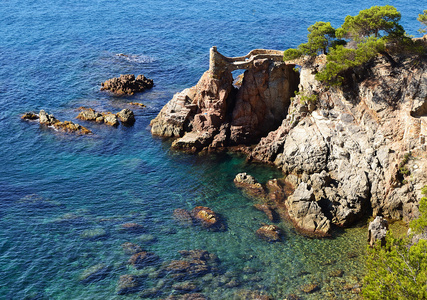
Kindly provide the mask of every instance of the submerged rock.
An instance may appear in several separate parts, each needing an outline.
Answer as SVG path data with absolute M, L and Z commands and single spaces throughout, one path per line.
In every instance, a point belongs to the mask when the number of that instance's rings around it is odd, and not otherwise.
M 133 95 L 134 93 L 141 92 L 154 86 L 153 80 L 145 77 L 144 75 L 138 75 L 135 79 L 135 75 L 131 74 L 124 75 L 120 75 L 120 77 L 109 79 L 101 84 L 101 90 L 109 90 L 114 93 L 120 95 Z
M 93 282 L 102 280 L 103 279 L 108 275 L 111 270 L 111 266 L 110 266 L 100 263 L 101 264 L 94 265 L 83 271 L 79 277 L 80 282 L 85 284 Z
M 95 228 L 91 229 L 87 229 L 83 231 L 80 235 L 81 238 L 86 239 L 96 239 L 101 238 L 106 236 L 107 234 L 106 230 L 102 228 Z
M 282 232 L 278 226 L 274 225 L 264 225 L 256 231 L 256 235 L 262 239 L 263 239 L 269 242 L 274 242 L 281 241 L 282 233 Z
M 124 243 L 121 246 L 125 254 L 127 254 L 132 255 L 137 253 L 142 252 L 142 248 L 139 245 L 128 242 Z
M 137 292 L 140 288 L 141 286 L 140 277 L 139 279 L 136 275 L 128 274 L 124 274 L 126 275 L 121 275 L 117 284 L 116 291 L 118 295 L 124 295 Z
M 207 207 L 200 206 L 196 206 L 191 212 L 191 215 L 195 221 L 199 223 L 204 227 L 210 230 L 216 231 L 217 230 L 223 230 L 225 229 L 225 225 L 221 222 L 220 218 L 214 211 Z
M 193 219 L 190 212 L 184 209 L 179 209 L 179 208 L 174 210 L 173 215 L 174 219 L 178 221 L 181 225 L 185 225 L 189 226 L 193 224 Z
M 147 266 L 157 262 L 160 258 L 158 256 L 151 252 L 141 251 L 143 252 L 139 252 L 132 255 L 128 262 L 137 269 L 141 269 Z

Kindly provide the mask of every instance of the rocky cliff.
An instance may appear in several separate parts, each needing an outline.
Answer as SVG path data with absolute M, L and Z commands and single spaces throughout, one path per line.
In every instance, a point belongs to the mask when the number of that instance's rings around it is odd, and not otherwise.
M 225 71 L 219 78 L 213 78 L 207 71 L 196 86 L 177 94 L 151 123 L 153 134 L 178 137 L 173 144 L 174 147 L 196 151 L 242 144 L 255 145 L 249 155 L 249 159 L 271 163 L 282 169 L 286 177 L 287 184 L 293 186 L 295 193 L 285 199 L 280 199 L 273 205 L 286 209 L 288 217 L 302 230 L 327 233 L 330 223 L 342 226 L 348 226 L 367 214 L 382 215 L 388 218 L 409 220 L 417 216 L 421 187 L 427 183 L 427 159 L 425 139 L 427 131 L 427 59 L 418 57 L 395 57 L 392 63 L 385 57 L 379 57 L 368 64 L 345 74 L 344 84 L 340 87 L 328 87 L 315 80 L 314 75 L 325 65 L 325 57 L 319 56 L 313 61 L 303 61 L 299 74 L 293 70 L 294 65 L 263 60 L 255 61 L 253 67 L 245 72 L 242 86 L 237 90 L 232 84 L 233 79 L 230 73 Z M 298 90 L 297 96 L 290 98 Z
M 253 61 L 253 66 L 244 73 L 244 78 L 240 89 L 234 88 L 232 74 L 225 69 L 220 76 L 213 76 L 210 70 L 203 74 L 197 85 L 174 95 L 173 99 L 166 104 L 158 115 L 151 123 L 153 134 L 170 137 L 180 137 L 173 143 L 173 147 L 195 151 L 206 149 L 216 149 L 222 147 L 243 144 L 252 144 L 257 142 L 269 132 L 278 128 L 287 114 L 290 100 L 298 86 L 299 74 L 293 70 L 293 65 L 287 65 L 282 62 L 276 62 L 265 59 Z

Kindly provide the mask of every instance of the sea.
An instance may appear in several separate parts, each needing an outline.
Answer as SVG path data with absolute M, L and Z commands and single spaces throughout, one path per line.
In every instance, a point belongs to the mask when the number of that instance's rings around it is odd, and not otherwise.
M 366 221 L 347 229 L 335 229 L 330 238 L 314 239 L 300 236 L 287 221 L 275 223 L 285 232 L 282 242 L 271 243 L 258 239 L 254 232 L 264 224 L 272 224 L 264 214 L 253 207 L 255 200 L 248 197 L 233 184 L 236 173 L 247 172 L 262 183 L 284 175 L 272 166 L 246 162 L 244 155 L 229 153 L 196 155 L 170 150 L 171 140 L 151 136 L 149 123 L 174 94 L 195 84 L 208 67 L 210 46 L 227 56 L 241 56 L 256 48 L 285 50 L 306 41 L 307 27 L 317 21 L 329 21 L 338 28 L 347 15 L 356 15 L 360 10 L 376 5 L 394 5 L 402 14 L 401 23 L 409 35 L 420 36 L 416 16 L 423 11 L 418 1 L 302 0 L 272 1 L 258 0 L 204 1 L 174 0 L 0 0 L 0 299 L 162 299 L 183 294 L 172 277 L 158 277 L 155 267 L 139 270 L 128 264 L 129 255 L 123 251 L 122 243 L 131 242 L 157 255 L 161 265 L 181 258 L 180 250 L 203 249 L 217 256 L 219 262 L 216 272 L 189 280 L 197 287 L 184 293 L 199 292 L 209 299 L 248 299 L 250 293 L 256 291 L 276 299 L 355 299 L 363 277 L 367 234 Z M 222 217 L 227 226 L 225 231 L 214 232 L 197 227 L 182 227 L 173 218 L 173 211 L 178 208 L 190 210 L 196 206 L 208 206 Z M 101 82 L 121 74 L 142 74 L 154 80 L 155 87 L 142 93 L 120 97 L 100 90 Z M 91 107 L 96 110 L 117 112 L 124 108 L 133 109 L 137 119 L 133 127 L 110 126 L 76 120 L 80 106 Z M 59 119 L 76 122 L 93 130 L 93 135 L 66 134 L 20 119 L 23 112 L 45 110 Z M 117 286 L 120 275 L 135 274 L 141 277 L 140 288 L 129 295 L 117 295 Z M 99 264 L 107 266 L 105 274 L 87 283 L 80 280 L 86 269 Z M 141 232 L 123 230 L 124 223 L 136 223 L 142 226 Z M 312 284 L 318 286 L 313 293 L 304 293 L 303 287 Z M 142 102 L 146 108 L 130 106 L 129 102 Z

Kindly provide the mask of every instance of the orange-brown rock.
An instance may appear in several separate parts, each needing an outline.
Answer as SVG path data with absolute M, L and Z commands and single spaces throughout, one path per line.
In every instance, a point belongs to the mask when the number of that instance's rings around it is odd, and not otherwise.
M 282 232 L 280 228 L 278 226 L 274 225 L 264 225 L 256 231 L 256 235 L 260 238 L 265 240 L 269 242 L 272 242 L 281 241 Z
M 154 253 L 150 252 L 149 252 L 144 251 L 133 254 L 129 260 L 128 263 L 132 265 L 137 269 L 141 269 L 157 261 L 159 259 L 158 258 Z
M 47 126 L 52 127 L 59 131 L 70 133 L 85 134 L 91 134 L 92 132 L 88 129 L 76 123 L 69 121 L 60 121 L 51 114 L 47 114 L 44 110 L 41 110 L 38 115 L 32 112 L 26 113 L 20 118 L 27 120 L 37 120 L 38 118 L 40 124 Z
M 134 93 L 141 92 L 154 86 L 153 80 L 145 77 L 144 75 L 138 75 L 135 79 L 135 75 L 131 74 L 124 75 L 120 75 L 120 77 L 109 79 L 101 84 L 101 90 L 109 90 L 114 93 L 118 95 L 133 95 Z
M 191 214 L 194 220 L 199 223 L 204 227 L 211 230 L 219 230 L 224 229 L 224 226 L 221 221 L 219 216 L 212 210 L 210 208 L 201 206 L 196 206 L 191 212 Z

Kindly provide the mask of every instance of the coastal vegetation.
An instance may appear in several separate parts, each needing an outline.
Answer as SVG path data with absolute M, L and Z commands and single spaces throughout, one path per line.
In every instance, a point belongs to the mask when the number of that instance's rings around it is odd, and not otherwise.
M 337 29 L 333 28 L 329 22 L 317 22 L 309 27 L 308 42 L 301 44 L 295 49 L 289 49 L 284 52 L 284 61 L 296 59 L 304 55 L 314 57 L 320 54 L 326 54 L 327 62 L 323 70 L 316 74 L 316 79 L 330 85 L 341 85 L 344 80 L 344 71 L 361 66 L 380 54 L 382 54 L 394 64 L 394 60 L 388 52 L 388 49 L 392 44 L 394 49 L 401 49 L 405 51 L 418 53 L 423 52 L 406 34 L 403 27 L 399 23 L 401 15 L 394 6 L 386 5 L 384 6 L 376 6 L 360 11 L 358 15 L 354 16 L 347 16 L 341 27 Z M 427 10 L 423 15 L 419 15 L 418 20 L 424 24 L 427 22 Z
M 420 214 L 419 218 L 414 220 L 410 223 L 410 227 L 412 234 L 403 238 L 398 238 L 389 232 L 386 237 L 386 244 L 383 248 L 379 241 L 372 249 L 368 249 L 367 262 L 367 274 L 364 280 L 364 286 L 362 293 L 365 299 L 427 299 L 427 241 L 416 236 L 425 233 L 427 226 L 427 194 L 427 186 L 424 186 L 422 190 L 423 197 L 421 198 L 419 209 Z

